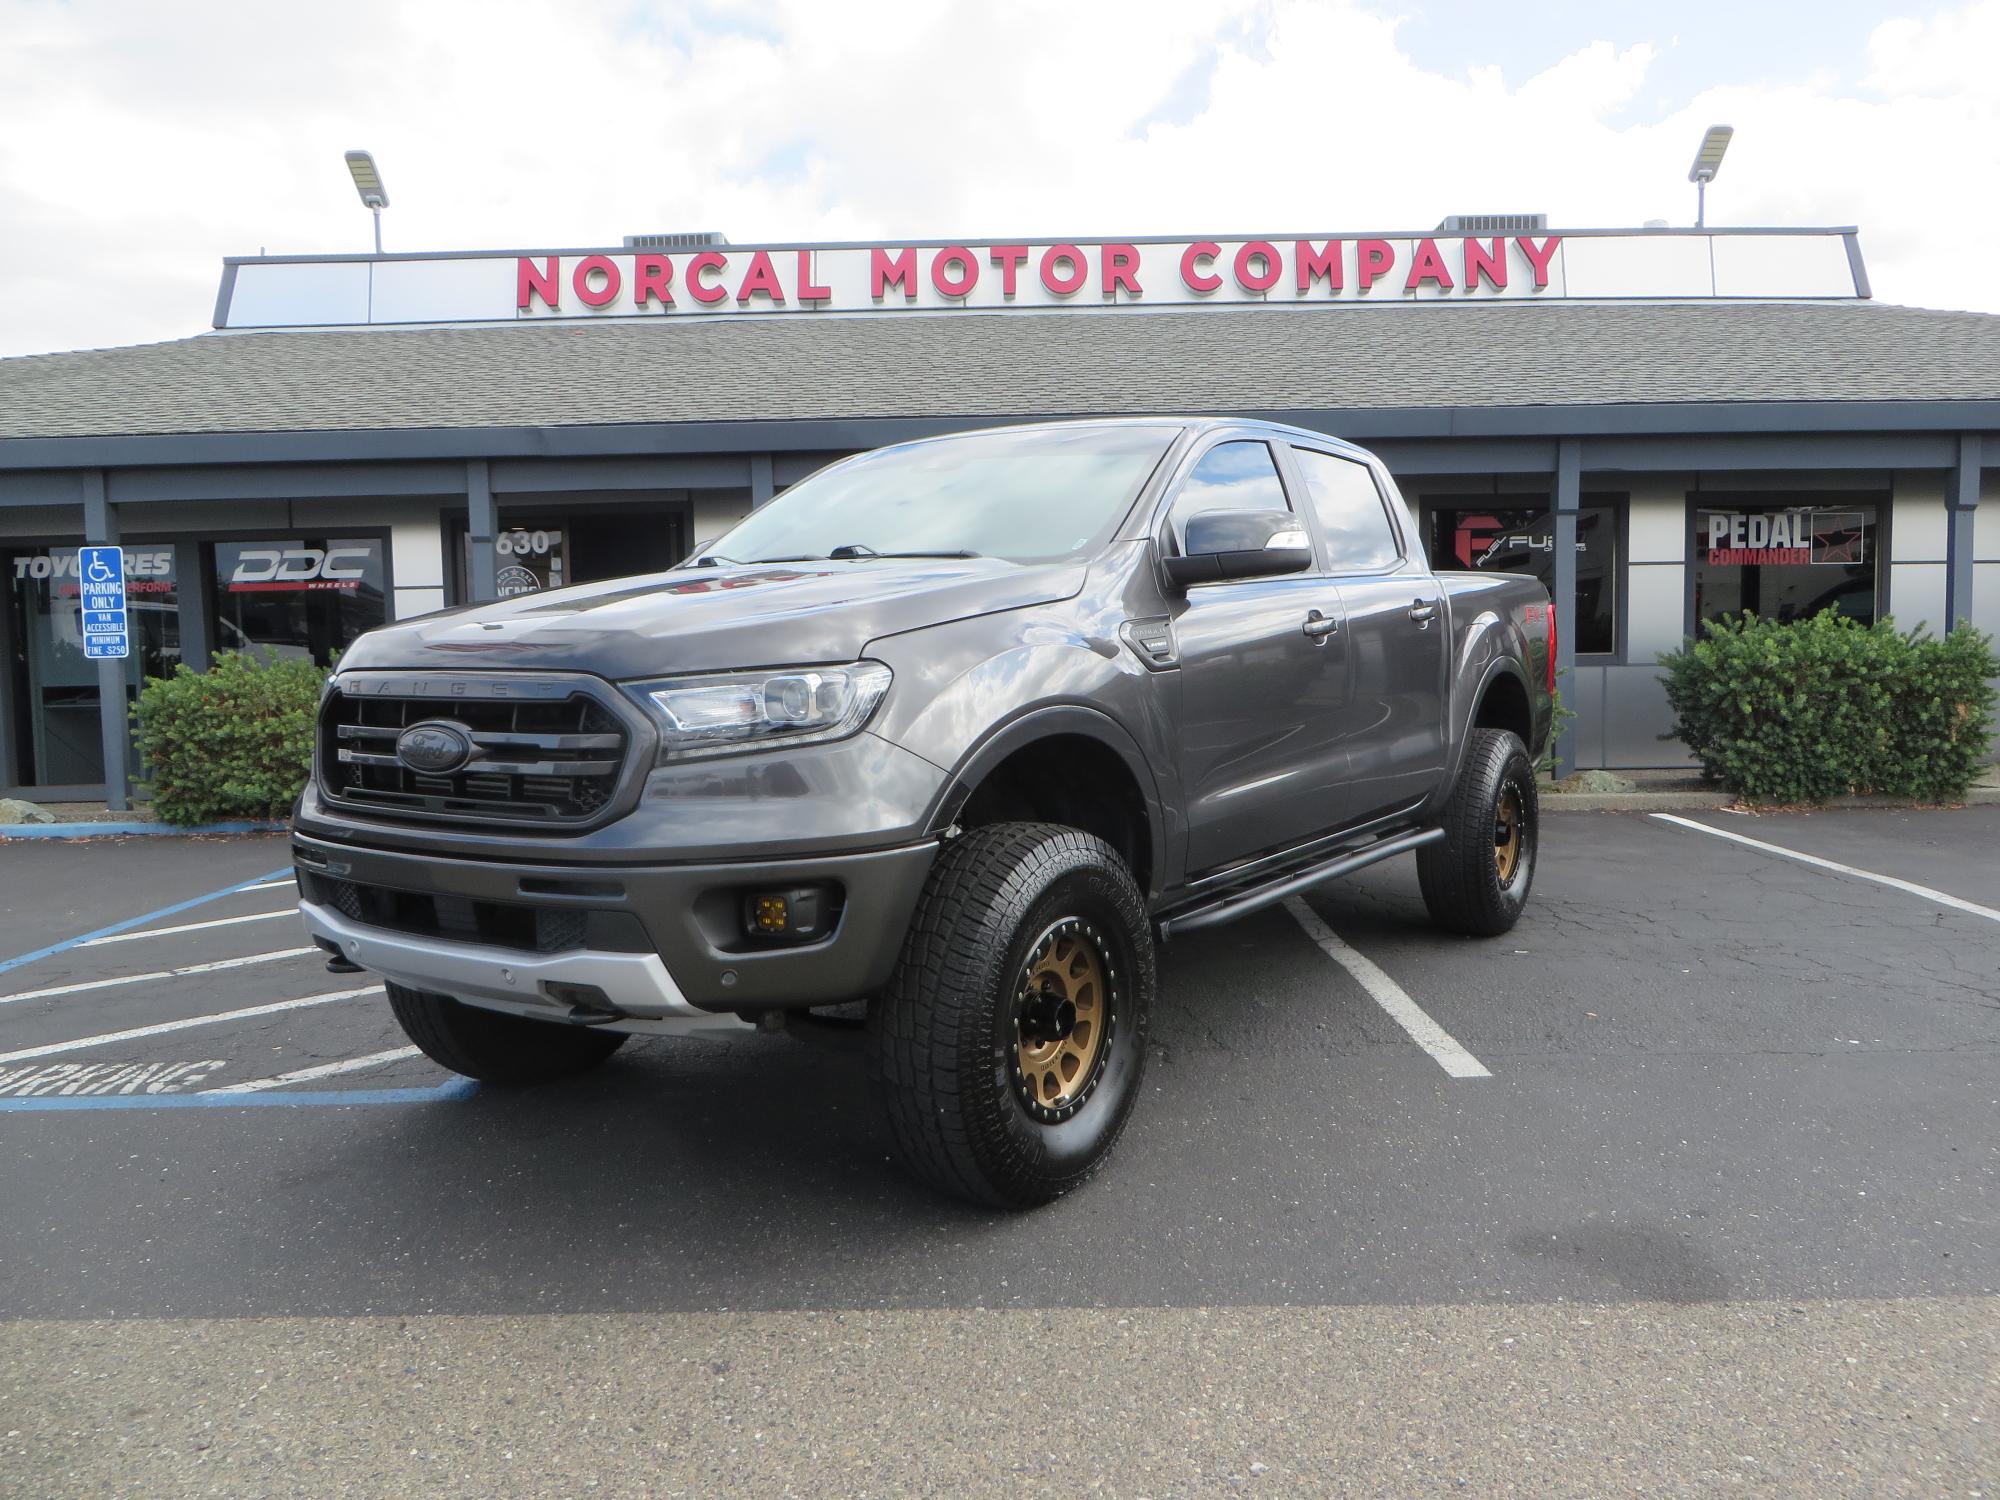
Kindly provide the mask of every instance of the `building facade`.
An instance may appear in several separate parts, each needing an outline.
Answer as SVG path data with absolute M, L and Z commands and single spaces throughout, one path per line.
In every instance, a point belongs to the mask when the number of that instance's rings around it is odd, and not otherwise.
M 1109 414 L 1244 413 L 1313 427 L 1374 447 L 1396 475 L 1434 565 L 1533 571 L 1560 606 L 1571 764 L 1612 768 L 1680 765 L 1655 663 L 1705 619 L 1744 608 L 1789 618 L 1831 607 L 1858 618 L 2000 631 L 2000 506 L 1980 498 L 2000 457 L 2000 318 L 1876 305 L 1853 230 L 1553 233 L 1538 226 L 1467 225 L 1448 233 L 1071 243 L 726 246 L 228 261 L 211 333 L 165 344 L 0 361 L 0 790 L 38 798 L 121 796 L 133 768 L 124 711 L 142 678 L 252 647 L 325 662 L 367 627 L 459 603 L 667 567 L 824 461 L 885 442 L 976 425 Z M 92 541 L 125 547 L 133 654 L 107 663 L 82 653 L 77 548 Z

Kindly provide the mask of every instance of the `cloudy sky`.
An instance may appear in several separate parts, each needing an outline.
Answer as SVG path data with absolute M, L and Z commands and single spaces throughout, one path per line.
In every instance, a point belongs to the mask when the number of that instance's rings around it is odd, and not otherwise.
M 1991 247 L 2000 235 L 2000 0 L 1961 4 L 1684 0 L 1671 6 L 1561 0 L 1514 6 L 1467 0 L 1001 0 L 750 0 L 697 3 L 195 0 L 0 0 L 0 251 L 10 272 L 0 308 L 0 355 L 159 340 L 206 328 L 223 255 L 367 250 L 371 231 L 341 162 L 345 148 L 372 149 L 392 194 L 384 232 L 389 250 L 616 244 L 628 232 L 717 228 L 736 240 L 1079 236 L 1425 228 L 1452 212 L 1545 211 L 1559 229 L 1693 219 L 1687 165 L 1706 125 L 1726 120 L 1738 133 L 1709 204 L 1713 224 L 1860 224 L 1877 297 L 1909 304 L 2000 311 Z

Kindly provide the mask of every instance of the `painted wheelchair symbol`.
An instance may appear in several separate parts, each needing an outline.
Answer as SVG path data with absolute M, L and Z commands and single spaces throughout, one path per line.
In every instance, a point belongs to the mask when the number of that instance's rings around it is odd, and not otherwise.
M 92 582 L 108 582 L 117 576 L 102 555 L 92 555 L 87 572 L 88 580 Z

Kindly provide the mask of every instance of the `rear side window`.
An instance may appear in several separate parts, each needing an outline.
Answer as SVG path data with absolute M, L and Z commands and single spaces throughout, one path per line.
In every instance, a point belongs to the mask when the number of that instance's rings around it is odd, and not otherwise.
M 1330 568 L 1334 571 L 1371 571 L 1389 567 L 1401 558 L 1401 550 L 1373 474 L 1367 465 L 1314 450 L 1294 448 L 1292 452 L 1305 481 L 1328 547 Z
M 1202 456 L 1185 480 L 1170 512 L 1170 522 L 1176 546 L 1183 545 L 1185 523 L 1190 516 L 1217 509 L 1265 509 L 1289 512 L 1290 506 L 1267 444 L 1246 440 L 1221 443 Z

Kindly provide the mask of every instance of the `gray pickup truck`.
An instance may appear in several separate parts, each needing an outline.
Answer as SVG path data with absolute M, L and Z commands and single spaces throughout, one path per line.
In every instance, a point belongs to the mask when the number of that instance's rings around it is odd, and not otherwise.
M 330 680 L 293 841 L 305 925 L 336 971 L 375 970 L 409 1038 L 444 1067 L 497 1084 L 533 1084 L 602 1063 L 628 1036 L 865 1017 L 872 1078 L 898 1158 L 937 1188 L 991 1204 L 1028 1207 L 1064 1192 L 1105 1157 L 1139 1097 L 1159 945 L 1385 858 L 1413 851 L 1430 915 L 1451 932 L 1494 935 L 1513 925 L 1531 888 L 1538 846 L 1535 764 L 1551 730 L 1555 619 L 1541 585 L 1520 575 L 1434 574 L 1423 561 L 1394 481 L 1369 453 L 1313 431 L 1233 419 L 1136 419 L 1025 426 L 914 441 L 838 461 L 783 493 L 675 570 L 427 616 L 366 634 Z

